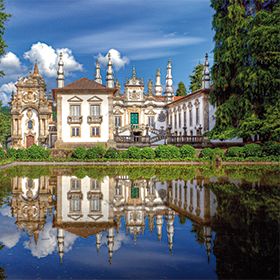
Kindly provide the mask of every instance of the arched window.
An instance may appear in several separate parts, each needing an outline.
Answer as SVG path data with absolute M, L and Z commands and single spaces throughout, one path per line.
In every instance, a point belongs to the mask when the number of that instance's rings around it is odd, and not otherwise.
M 30 120 L 28 122 L 28 129 L 33 129 L 33 122 L 34 121 Z

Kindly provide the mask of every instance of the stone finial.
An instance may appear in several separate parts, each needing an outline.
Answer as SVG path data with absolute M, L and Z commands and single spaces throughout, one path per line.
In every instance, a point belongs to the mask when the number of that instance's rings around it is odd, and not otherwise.
M 155 91 L 155 95 L 157 96 L 161 96 L 162 94 L 162 89 L 161 80 L 161 76 L 160 69 L 157 69 L 156 76 Z
M 114 84 L 113 67 L 111 57 L 111 55 L 109 51 L 108 58 L 108 64 L 106 76 L 106 86 L 109 88 L 114 88 Z
M 102 84 L 102 79 L 100 67 L 100 64 L 98 60 L 96 60 L 96 67 L 95 80 L 97 83 Z
M 203 70 L 202 87 L 204 89 L 209 89 L 210 87 L 210 75 L 209 66 L 208 55 L 206 52 L 204 66 Z
M 64 87 L 64 67 L 63 56 L 62 52 L 60 52 L 59 57 L 57 73 L 57 88 L 61 88 Z

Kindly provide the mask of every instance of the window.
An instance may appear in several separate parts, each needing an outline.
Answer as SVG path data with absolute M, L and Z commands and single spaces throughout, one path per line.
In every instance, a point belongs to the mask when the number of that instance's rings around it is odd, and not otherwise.
M 100 127 L 91 127 L 91 137 L 100 137 Z
M 199 109 L 197 106 L 196 111 L 196 125 L 200 124 L 199 123 Z
M 71 180 L 70 186 L 71 184 L 71 190 L 76 190 L 80 191 L 81 189 L 81 180 L 73 178 Z
M 81 115 L 81 106 L 79 105 L 70 105 L 70 116 L 75 117 L 80 117 Z
M 154 129 L 155 125 L 155 117 L 153 116 L 148 116 L 148 126 L 153 127 Z
M 28 129 L 33 129 L 33 122 L 34 121 L 30 120 L 28 122 Z
M 91 190 L 99 190 L 100 188 L 100 184 L 98 180 L 96 179 L 91 179 Z
M 131 198 L 134 199 L 138 199 L 139 197 L 139 188 L 135 186 L 132 186 L 131 189 Z
M 186 128 L 187 124 L 187 114 L 185 110 L 184 112 L 184 125 Z
M 99 196 L 93 196 L 90 201 L 90 211 L 93 212 L 100 212 L 101 210 L 101 201 Z
M 71 130 L 71 136 L 74 137 L 79 137 L 80 135 L 80 127 L 72 127 Z
M 177 129 L 177 115 L 175 112 L 174 119 L 174 128 Z
M 90 105 L 90 116 L 97 117 L 101 116 L 100 115 L 100 105 Z
M 81 210 L 81 202 L 80 195 L 78 194 L 73 194 L 70 201 L 70 212 L 80 212 Z
M 115 116 L 115 127 L 121 127 L 122 126 L 121 123 L 121 116 Z
M 189 110 L 189 121 L 191 127 L 193 125 L 192 114 L 192 110 Z
M 117 185 L 115 190 L 116 194 L 117 195 L 121 195 L 122 193 L 122 189 L 120 185 Z
M 170 125 L 172 128 L 173 124 L 172 115 L 170 113 Z
M 179 124 L 179 128 L 181 128 L 181 112 L 179 112 L 178 119 Z

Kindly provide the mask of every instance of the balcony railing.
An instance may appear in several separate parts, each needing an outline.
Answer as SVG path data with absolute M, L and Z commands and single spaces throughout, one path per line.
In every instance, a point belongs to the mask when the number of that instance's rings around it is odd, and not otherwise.
M 67 120 L 68 124 L 81 124 L 83 120 L 83 117 L 81 116 L 68 116 Z
M 88 116 L 87 119 L 88 124 L 101 124 L 103 119 L 102 116 Z
M 193 144 L 200 144 L 205 142 L 206 140 L 204 136 L 189 136 L 185 135 L 179 136 L 174 136 L 172 135 L 167 137 L 167 144 L 184 144 L 188 143 Z

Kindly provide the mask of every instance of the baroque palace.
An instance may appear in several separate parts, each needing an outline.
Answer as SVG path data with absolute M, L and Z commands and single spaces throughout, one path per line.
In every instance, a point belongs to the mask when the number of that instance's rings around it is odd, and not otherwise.
M 16 84 L 17 91 L 13 94 L 11 103 L 12 125 L 12 146 L 16 148 L 28 147 L 34 144 L 40 144 L 47 147 L 64 148 L 71 148 L 79 146 L 91 146 L 97 143 L 102 143 L 108 146 L 123 148 L 133 145 L 146 146 L 170 143 L 179 144 L 188 143 L 195 144 L 203 142 L 203 134 L 214 126 L 214 108 L 209 102 L 210 78 L 208 56 L 206 55 L 204 64 L 202 88 L 185 96 L 175 96 L 174 92 L 171 61 L 168 61 L 165 85 L 161 84 L 161 74 L 159 68 L 156 73 L 155 84 L 149 79 L 146 92 L 143 79 L 138 78 L 134 67 L 132 73 L 132 77 L 125 83 L 123 94 L 119 82 L 114 79 L 113 66 L 110 54 L 108 56 L 108 65 L 106 73 L 106 84 L 103 84 L 99 61 L 96 62 L 96 68 L 95 79 L 82 78 L 67 85 L 64 82 L 64 61 L 61 53 L 58 60 L 57 77 L 57 88 L 53 89 L 53 98 L 48 97 L 46 93 L 46 84 L 39 72 L 37 64 L 35 64 L 33 73 L 26 77 L 20 78 Z

